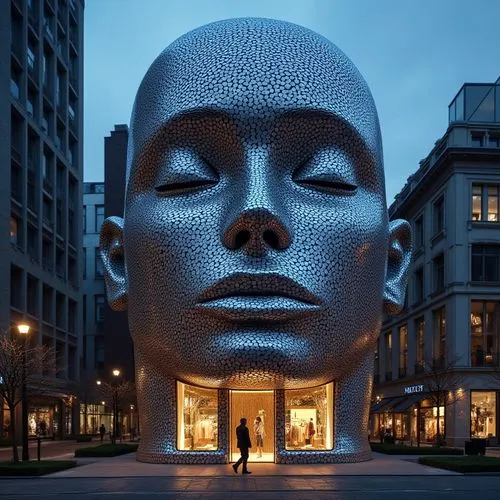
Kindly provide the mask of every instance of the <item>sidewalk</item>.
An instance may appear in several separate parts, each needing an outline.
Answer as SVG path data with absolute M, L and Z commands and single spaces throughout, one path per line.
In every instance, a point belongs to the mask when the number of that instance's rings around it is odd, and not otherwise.
M 249 469 L 253 472 L 252 477 L 261 476 L 303 477 L 320 476 L 395 476 L 406 475 L 410 476 L 421 475 L 439 476 L 460 475 L 453 472 L 420 465 L 414 461 L 374 453 L 374 460 L 353 464 L 321 465 L 284 465 L 268 463 L 261 464 L 257 463 L 249 464 Z M 98 477 L 102 478 L 147 477 L 183 477 L 187 478 L 200 477 L 236 477 L 230 465 L 187 465 L 149 464 L 137 462 L 134 454 L 127 454 L 119 457 L 103 459 L 98 458 L 79 460 L 79 467 L 49 475 L 53 478 L 83 478 Z

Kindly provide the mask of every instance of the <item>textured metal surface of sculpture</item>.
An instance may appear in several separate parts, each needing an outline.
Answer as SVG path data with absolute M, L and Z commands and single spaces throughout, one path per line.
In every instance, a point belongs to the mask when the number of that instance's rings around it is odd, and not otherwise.
M 224 463 L 228 452 L 227 389 L 276 389 L 276 462 L 333 462 L 367 460 L 370 454 L 366 438 L 375 345 L 379 333 L 382 312 L 395 313 L 403 306 L 411 242 L 409 226 L 405 221 L 387 221 L 381 140 L 377 114 L 369 89 L 351 61 L 331 42 L 303 27 L 279 21 L 260 19 L 234 19 L 206 25 L 179 38 L 153 62 L 138 90 L 130 127 L 125 218 L 107 218 L 101 232 L 101 250 L 106 272 L 108 300 L 114 309 L 128 309 L 130 329 L 134 341 L 141 428 L 140 461 Z M 335 381 L 334 450 L 308 453 L 285 451 L 283 440 L 284 389 L 309 387 Z M 219 440 L 217 452 L 189 452 L 176 450 L 176 380 L 219 390 Z

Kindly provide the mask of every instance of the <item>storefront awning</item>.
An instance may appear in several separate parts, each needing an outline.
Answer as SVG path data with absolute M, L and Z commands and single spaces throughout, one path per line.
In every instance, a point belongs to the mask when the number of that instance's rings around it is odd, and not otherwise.
M 396 396 L 398 397 L 385 398 L 373 404 L 371 408 L 371 413 L 377 413 L 390 410 L 394 405 L 397 405 L 403 401 L 407 396 Z
M 415 404 L 421 401 L 427 397 L 427 393 L 418 393 L 405 397 L 404 400 L 392 406 L 392 413 L 400 413 L 405 411 Z

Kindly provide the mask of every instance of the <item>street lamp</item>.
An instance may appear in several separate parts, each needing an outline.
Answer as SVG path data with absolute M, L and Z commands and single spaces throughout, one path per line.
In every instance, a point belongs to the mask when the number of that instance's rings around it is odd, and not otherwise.
M 19 333 L 24 336 L 23 362 L 22 367 L 22 461 L 29 461 L 28 434 L 28 412 L 27 389 L 26 376 L 27 354 L 27 342 L 30 326 L 24 323 L 17 325 Z
M 118 419 L 118 384 L 117 382 L 113 384 L 113 444 L 116 444 L 117 431 Z M 112 373 L 116 380 L 121 374 L 120 369 L 113 369 Z

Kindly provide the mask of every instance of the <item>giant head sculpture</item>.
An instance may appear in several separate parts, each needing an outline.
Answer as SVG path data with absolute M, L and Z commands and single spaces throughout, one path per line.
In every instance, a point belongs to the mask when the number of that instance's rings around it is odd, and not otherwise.
M 142 424 L 155 420 L 154 393 L 165 394 L 175 379 L 205 387 L 237 389 L 280 389 L 308 387 L 336 380 L 353 387 L 362 377 L 360 406 L 366 421 L 374 349 L 384 310 L 391 314 L 402 308 L 411 249 L 409 225 L 403 220 L 388 222 L 385 193 L 381 138 L 376 110 L 370 91 L 353 63 L 332 43 L 310 30 L 289 23 L 263 19 L 236 19 L 206 25 L 179 38 L 152 63 L 137 92 L 130 128 L 124 220 L 114 217 L 105 221 L 100 238 L 109 302 L 114 309 L 127 311 L 135 348 L 140 410 L 148 415 Z

